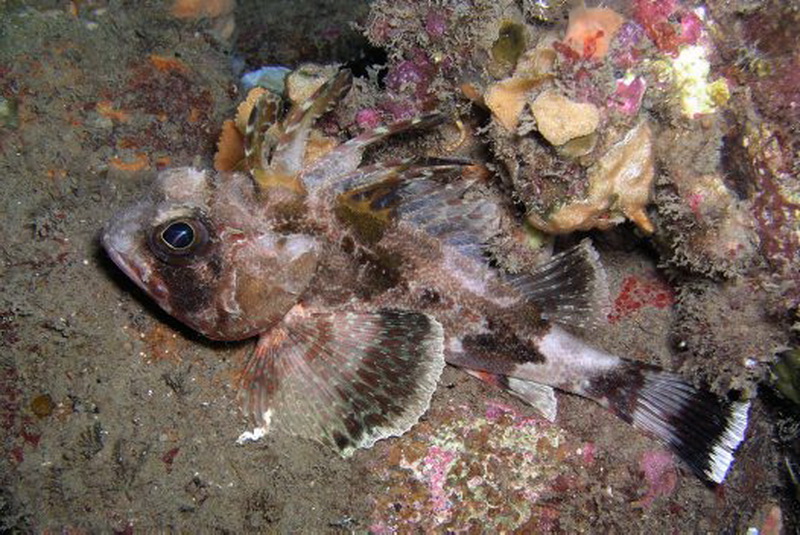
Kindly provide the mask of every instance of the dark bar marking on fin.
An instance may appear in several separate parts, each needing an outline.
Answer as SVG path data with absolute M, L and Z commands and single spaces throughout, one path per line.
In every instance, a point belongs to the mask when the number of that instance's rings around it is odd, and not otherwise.
M 609 295 L 605 272 L 600 263 L 598 254 L 589 240 L 585 239 L 572 248 L 553 256 L 550 260 L 528 272 L 509 275 L 506 280 L 527 299 L 538 306 L 544 319 L 570 326 L 582 326 L 589 325 L 604 318 L 608 309 Z
M 274 429 L 321 442 L 349 457 L 356 449 L 369 447 L 382 438 L 401 435 L 415 424 L 428 407 L 444 364 L 442 326 L 431 317 L 418 313 L 387 309 L 369 313 L 345 312 L 301 312 L 287 319 L 261 338 L 241 378 L 240 398 L 244 412 L 262 428 Z
M 722 483 L 734 459 L 733 454 L 743 439 L 747 425 L 749 402 L 728 402 L 708 391 L 698 389 L 684 381 L 680 376 L 654 367 L 634 362 L 626 361 L 622 368 L 608 373 L 591 381 L 587 393 L 598 399 L 605 399 L 608 406 L 624 420 L 667 445 L 701 478 L 714 483 Z
M 259 96 L 249 115 L 244 138 L 244 146 L 246 167 L 251 173 L 257 170 L 262 170 L 268 167 L 272 150 L 276 141 L 269 133 L 270 129 L 279 122 L 282 108 L 282 103 L 280 97 L 269 91 Z

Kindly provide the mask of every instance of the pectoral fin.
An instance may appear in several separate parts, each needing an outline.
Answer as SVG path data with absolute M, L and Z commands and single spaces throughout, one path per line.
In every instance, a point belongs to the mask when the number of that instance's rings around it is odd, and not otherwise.
M 283 322 L 262 336 L 243 373 L 240 394 L 243 410 L 265 432 L 275 429 L 330 445 L 344 456 L 350 456 L 356 449 L 369 447 L 382 438 L 401 435 L 413 426 L 427 409 L 444 365 L 442 326 L 426 314 L 393 310 L 380 310 L 375 312 L 291 312 Z

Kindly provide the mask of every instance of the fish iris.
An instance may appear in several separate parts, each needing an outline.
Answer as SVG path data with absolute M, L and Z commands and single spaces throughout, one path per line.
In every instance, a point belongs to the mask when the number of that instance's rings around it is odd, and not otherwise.
M 180 250 L 189 247 L 194 243 L 195 237 L 195 233 L 193 227 L 187 223 L 182 221 L 178 221 L 169 225 L 168 227 L 164 229 L 161 235 L 163 242 L 171 248 Z

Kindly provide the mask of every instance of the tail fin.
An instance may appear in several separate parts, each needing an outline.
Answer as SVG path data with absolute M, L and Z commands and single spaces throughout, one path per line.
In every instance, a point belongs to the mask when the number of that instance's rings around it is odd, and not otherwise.
M 610 409 L 634 426 L 669 446 L 698 476 L 714 483 L 722 483 L 733 461 L 733 454 L 744 438 L 748 417 L 749 402 L 728 402 L 708 391 L 700 390 L 687 383 L 680 376 L 652 367 L 626 361 L 627 372 L 623 381 L 594 380 L 595 386 L 600 383 L 613 384 L 617 392 L 605 395 Z
M 447 362 L 465 368 L 547 385 L 594 400 L 615 413 L 624 420 L 668 446 L 701 478 L 714 483 L 723 481 L 733 461 L 733 454 L 744 438 L 747 422 L 749 402 L 729 402 L 708 391 L 697 389 L 677 375 L 644 363 L 623 359 L 589 346 L 586 342 L 552 323 L 547 331 L 531 342 L 531 347 L 526 352 L 524 344 L 515 345 L 510 359 L 491 336 L 481 335 L 480 341 L 465 337 L 451 346 L 446 356 Z M 499 348 L 497 353 L 484 351 L 485 347 Z M 501 378 L 494 381 L 505 387 Z M 492 339 L 493 345 L 486 345 Z
M 617 366 L 593 377 L 579 388 L 571 388 L 561 385 L 564 389 L 596 400 L 630 424 L 671 448 L 700 478 L 713 483 L 722 483 L 734 460 L 734 453 L 744 438 L 748 417 L 749 402 L 728 402 L 708 391 L 698 389 L 687 383 L 679 376 L 642 363 L 620 360 Z M 471 375 L 510 392 L 530 404 L 551 421 L 555 420 L 556 400 L 550 388 L 535 381 L 472 368 L 476 363 L 455 359 L 449 354 L 448 362 L 458 365 L 468 365 L 465 369 Z M 529 362 L 528 368 L 538 366 Z

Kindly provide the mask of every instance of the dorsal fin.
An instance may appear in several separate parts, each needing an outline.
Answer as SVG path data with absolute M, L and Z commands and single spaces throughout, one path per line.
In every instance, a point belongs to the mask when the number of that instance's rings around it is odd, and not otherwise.
M 328 186 L 332 192 L 339 193 L 364 187 L 394 178 L 406 180 L 423 176 L 430 176 L 434 169 L 439 173 L 461 169 L 472 164 L 471 160 L 451 158 L 424 157 L 422 158 L 408 158 L 400 160 L 385 162 L 380 162 L 370 165 L 360 167 L 353 171 L 336 178 L 337 179 Z M 409 175 L 401 175 L 408 171 Z
M 270 166 L 272 172 L 277 175 L 293 176 L 300 172 L 303 167 L 307 141 L 313 125 L 317 118 L 333 108 L 338 102 L 350 89 L 352 82 L 352 75 L 349 70 L 340 70 L 336 75 L 325 83 L 304 102 L 292 108 L 283 125 L 283 129 L 278 139 L 272 155 Z
M 527 299 L 538 306 L 544 319 L 571 326 L 583 326 L 590 325 L 604 318 L 608 308 L 609 295 L 605 272 L 599 261 L 599 256 L 589 240 L 585 239 L 575 246 L 554 256 L 548 261 L 529 271 L 506 276 L 506 281 Z
M 251 173 L 259 169 L 266 169 L 269 165 L 271 154 L 278 140 L 276 131 L 282 117 L 283 104 L 281 97 L 269 91 L 267 91 L 258 97 L 249 115 L 244 138 L 245 161 L 247 168 Z
M 392 221 L 409 225 L 434 237 L 468 257 L 481 257 L 488 241 L 499 233 L 500 205 L 483 195 L 469 195 L 477 180 L 468 175 L 479 167 L 467 161 L 430 158 L 415 161 L 404 161 L 395 166 L 386 166 L 363 168 L 342 178 L 341 184 L 367 184 L 339 194 L 338 201 L 354 212 L 372 216 L 375 220 L 385 223 Z
M 390 136 L 394 135 L 413 129 L 427 129 L 442 123 L 445 119 L 444 115 L 437 113 L 432 113 L 368 130 L 338 146 L 314 162 L 303 171 L 303 181 L 306 188 L 311 191 L 326 190 L 339 183 L 343 176 L 352 175 L 352 170 L 357 169 L 361 162 L 364 150 L 369 146 L 379 142 Z
M 477 181 L 468 176 L 475 166 L 463 165 L 459 168 L 453 169 L 435 167 L 426 169 L 427 178 L 409 183 L 402 193 L 404 198 L 398 210 L 400 220 L 407 222 L 455 249 L 465 256 L 482 259 L 486 246 L 491 239 L 500 233 L 501 206 L 485 195 L 477 194 L 472 195 L 470 190 L 475 187 Z

